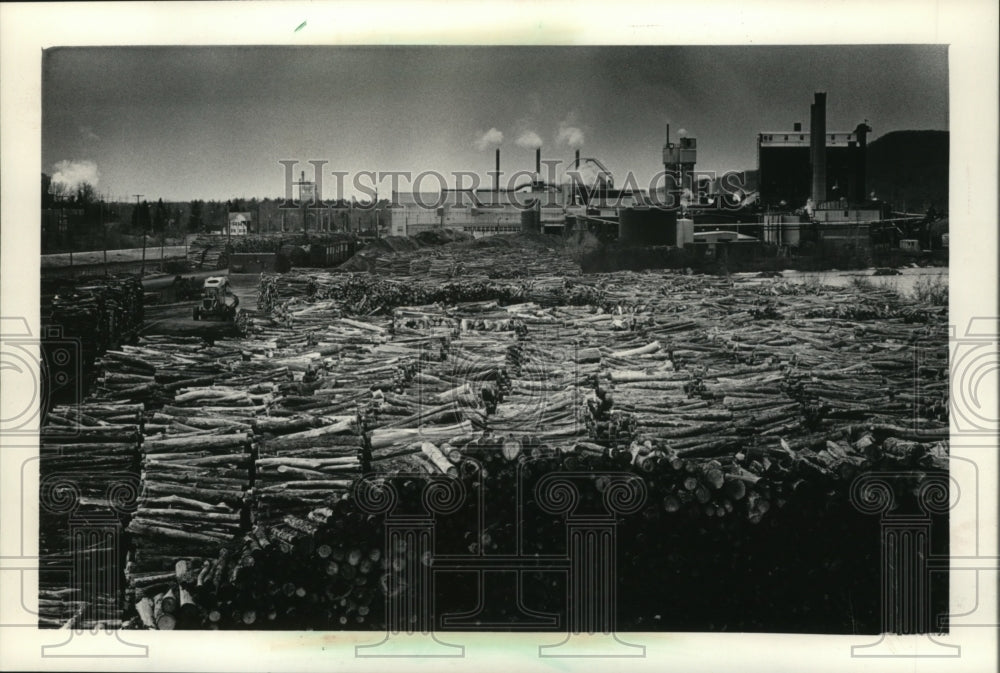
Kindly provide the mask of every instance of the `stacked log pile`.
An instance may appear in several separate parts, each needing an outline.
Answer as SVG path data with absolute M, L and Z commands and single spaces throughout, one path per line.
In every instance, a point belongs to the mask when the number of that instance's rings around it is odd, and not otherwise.
M 615 455 L 586 442 L 558 449 L 529 436 L 515 453 L 502 438 L 486 434 L 458 449 L 425 444 L 425 458 L 413 465 L 427 464 L 461 482 L 467 496 L 456 515 L 441 518 L 436 527 L 437 547 L 470 553 L 500 553 L 516 541 L 518 526 L 527 526 L 526 552 L 553 553 L 560 549 L 560 520 L 541 513 L 530 499 L 515 515 L 505 509 L 502 498 L 493 505 L 506 513 L 482 528 L 472 526 L 479 489 L 512 493 L 519 475 L 528 480 L 520 486 L 531 494 L 536 480 L 551 472 L 595 473 L 590 487 L 583 486 L 582 496 L 597 499 L 610 482 L 600 473 L 632 469 L 647 482 L 647 507 L 632 520 L 643 539 L 654 541 L 675 522 L 718 520 L 718 525 L 735 531 L 740 521 L 758 524 L 783 508 L 814 506 L 817 490 L 841 503 L 852 479 L 845 468 L 860 458 L 869 469 L 918 468 L 909 481 L 897 485 L 899 501 L 921 489 L 922 474 L 946 470 L 946 450 L 940 442 L 905 442 L 861 427 L 843 431 L 836 439 L 816 439 L 801 448 L 716 459 L 680 459 L 670 447 L 654 442 L 634 443 L 629 453 Z M 189 594 L 194 605 L 190 628 L 383 629 L 388 591 L 405 589 L 405 583 L 391 581 L 391 576 L 405 577 L 411 564 L 431 564 L 432 559 L 402 545 L 386 550 L 381 516 L 364 513 L 344 494 L 302 515 L 289 514 L 269 525 L 259 525 L 221 555 L 197 566 L 186 582 L 175 583 L 171 573 L 164 573 L 171 584 L 166 597 Z M 420 507 L 420 478 L 386 475 L 397 483 L 397 506 L 404 511 Z M 564 595 L 532 593 L 533 605 L 559 611 Z M 511 596 L 489 594 L 484 601 L 495 606 Z M 628 607 L 622 610 L 632 624 L 638 623 Z
M 555 280 L 580 275 L 580 266 L 558 249 L 562 242 L 553 239 L 539 240 L 526 237 L 495 236 L 478 240 L 449 243 L 436 248 L 429 254 L 423 250 L 409 250 L 383 256 L 376 261 L 375 272 L 381 275 L 411 276 L 417 278 L 430 278 L 434 280 L 484 278 L 541 278 L 551 275 Z
M 401 319 L 397 332 L 424 333 L 426 338 L 410 337 L 404 351 L 407 358 L 406 376 L 399 378 L 397 388 L 380 391 L 366 423 L 369 438 L 371 469 L 376 471 L 411 470 L 432 472 L 439 471 L 428 452 L 430 446 L 470 437 L 485 427 L 487 411 L 483 390 L 490 387 L 497 376 L 497 370 L 484 367 L 475 371 L 455 369 L 464 361 L 462 353 L 451 347 L 451 325 L 444 327 L 446 333 L 442 339 L 441 318 L 414 318 L 412 310 L 408 319 Z M 377 348 L 376 352 L 403 354 L 394 346 L 387 345 Z
M 258 441 L 258 456 L 255 461 L 254 514 L 256 523 L 269 523 L 290 514 L 301 516 L 334 497 L 347 493 L 355 479 L 361 476 L 364 456 L 364 441 L 360 435 L 357 415 L 317 418 L 318 427 L 282 434 L 277 434 L 287 426 L 257 424 L 258 431 L 265 428 L 272 430 Z
M 98 354 L 109 348 L 129 340 L 136 334 L 143 322 L 143 289 L 137 276 L 103 276 L 91 278 L 48 280 L 43 288 L 42 324 L 62 326 L 64 335 L 77 337 L 85 342 L 85 347 L 93 349 Z
M 673 448 L 665 443 L 647 441 L 632 448 L 634 466 L 643 474 L 654 496 L 648 507 L 671 514 L 683 511 L 696 516 L 715 517 L 739 516 L 758 524 L 772 508 L 785 506 L 791 498 L 822 493 L 832 500 L 846 501 L 854 477 L 864 471 L 908 468 L 914 470 L 909 486 L 911 494 L 916 492 L 927 471 L 947 471 L 946 433 L 939 432 L 935 441 L 930 434 L 921 442 L 902 440 L 890 434 L 891 429 L 875 426 L 856 426 L 807 436 L 794 441 L 781 440 L 777 448 L 747 446 L 735 453 L 718 453 L 714 458 Z
M 246 507 L 253 463 L 251 439 L 247 424 L 234 423 L 214 429 L 147 437 L 143 441 L 142 490 L 137 509 L 127 529 L 132 536 L 136 550 L 129 572 L 130 584 L 134 587 L 144 579 L 169 570 L 179 556 L 193 560 L 213 555 L 236 538 L 248 525 L 249 513 Z
M 44 360 L 48 365 L 43 381 L 46 399 L 53 397 L 56 402 L 78 402 L 89 390 L 95 369 L 95 360 L 109 348 L 115 348 L 134 339 L 143 323 L 144 316 L 143 289 L 137 276 L 103 276 L 98 278 L 62 279 L 50 279 L 43 282 L 41 298 L 41 321 L 44 337 L 40 341 Z
M 182 388 L 215 383 L 227 370 L 225 360 L 240 359 L 240 350 L 231 347 L 207 346 L 202 339 L 195 337 L 147 336 L 138 345 L 127 345 L 104 354 L 99 362 L 103 374 L 98 379 L 95 395 L 99 399 L 136 401 L 155 408 L 173 399 L 176 392 Z
M 121 596 L 117 593 L 123 559 L 119 554 L 124 547 L 121 532 L 136 504 L 142 405 L 116 404 L 84 404 L 54 407 L 40 433 L 39 552 L 39 626 L 43 628 L 73 627 L 78 628 L 106 627 L 115 628 L 120 625 L 122 612 Z
M 783 283 L 739 284 L 727 279 L 664 274 L 611 274 L 570 282 L 540 275 L 517 281 L 434 281 L 309 271 L 261 278 L 275 304 L 270 314 L 255 316 L 252 337 L 206 345 L 192 340 L 150 339 L 106 353 L 100 392 L 105 404 L 146 405 L 142 499 L 129 527 L 138 544 L 130 569 L 139 623 L 156 627 L 369 626 L 383 597 L 377 581 L 393 552 L 379 547 L 378 524 L 356 511 L 346 495 L 361 473 L 449 475 L 494 492 L 511 492 L 518 471 L 630 470 L 644 478 L 650 498 L 642 515 L 650 535 L 679 516 L 757 524 L 775 510 L 822 495 L 844 501 L 855 475 L 896 466 L 915 469 L 914 489 L 923 475 L 947 468 L 947 347 L 944 311 L 881 295 L 868 297 L 854 290 L 804 290 Z M 502 526 L 462 545 L 492 548 L 513 534 Z M 442 274 L 444 255 L 427 267 Z M 56 422 L 77 422 L 63 411 Z
M 190 564 L 199 564 L 232 541 L 249 525 L 247 503 L 253 468 L 253 418 L 272 399 L 265 383 L 240 381 L 234 373 L 234 365 L 243 361 L 242 352 L 229 345 L 206 346 L 189 341 L 162 338 L 146 340 L 123 354 L 130 366 L 146 366 L 157 394 L 146 399 L 146 424 L 144 428 L 141 497 L 128 529 L 135 547 L 126 570 L 133 602 L 165 592 L 163 578 L 180 558 Z M 234 381 L 239 387 L 224 385 Z
M 227 237 L 223 235 L 204 234 L 196 237 L 187 243 L 187 263 L 191 269 L 220 269 L 225 267 L 220 262 L 220 257 L 225 253 Z
M 822 318 L 803 320 L 797 317 L 830 306 L 878 305 L 882 296 L 860 302 L 831 293 L 809 295 L 787 285 L 735 286 L 732 281 L 681 276 L 624 273 L 608 275 L 582 287 L 589 295 L 603 298 L 598 309 L 567 305 L 545 308 L 540 304 L 511 304 L 502 309 L 495 301 L 459 303 L 445 312 L 439 308 L 397 309 L 392 328 L 406 338 L 437 336 L 454 339 L 450 369 L 467 369 L 474 389 L 476 370 L 511 373 L 507 403 L 491 410 L 487 425 L 503 435 L 538 419 L 554 437 L 578 437 L 568 427 L 586 421 L 591 440 L 619 446 L 637 437 L 661 440 L 689 455 L 734 452 L 747 443 L 774 445 L 780 439 L 869 416 L 888 422 L 905 417 L 917 405 L 919 422 L 941 426 L 946 408 L 944 384 L 945 360 L 943 349 L 926 349 L 918 382 L 904 380 L 917 339 L 932 337 L 926 320 L 914 323 L 914 316 L 935 317 L 896 302 L 870 314 L 880 321 L 869 330 L 862 322 Z M 377 401 L 386 416 L 413 414 L 413 403 L 405 395 Z M 437 386 L 442 393 L 448 384 L 463 382 L 424 368 L 419 374 L 423 387 Z M 470 365 L 459 344 L 474 335 L 493 355 L 472 354 L 478 364 Z M 871 390 L 873 395 L 862 403 L 850 403 L 851 392 L 837 382 L 856 375 L 860 391 Z M 355 280 L 354 289 L 327 301 L 349 310 L 360 289 Z M 336 295 L 330 277 L 316 276 L 318 294 Z M 507 359 L 502 366 L 496 358 L 501 343 L 506 343 Z M 888 382 L 917 387 L 908 391 L 883 385 Z M 340 290 L 351 287 L 350 277 L 343 276 Z M 574 405 L 589 399 L 582 414 Z M 840 356 L 843 367 L 832 364 Z M 880 334 L 883 343 L 870 341 Z M 539 412 L 527 418 L 527 409 Z
M 506 366 L 510 373 L 510 390 L 490 421 L 490 428 L 498 432 L 513 435 L 528 434 L 546 437 L 550 442 L 566 443 L 588 435 L 581 412 L 585 389 L 592 381 L 594 366 L 576 361 L 577 350 L 573 345 L 555 337 L 549 343 L 534 343 L 524 340 L 511 344 L 506 351 Z
M 436 279 L 398 275 L 390 279 L 378 275 L 335 273 L 320 271 L 300 270 L 292 273 L 278 275 L 262 274 L 258 294 L 264 298 L 258 307 L 266 313 L 289 299 L 319 298 L 337 300 L 342 310 L 353 315 L 388 313 L 400 306 L 440 303 L 450 304 L 481 301 L 494 301 L 504 304 L 535 302 L 549 306 L 564 304 L 582 305 L 601 301 L 600 293 L 590 285 L 562 276 L 550 275 L 504 280 L 495 280 L 484 276 L 456 278 L 443 283 Z
M 408 559 L 404 548 L 391 557 L 383 553 L 382 531 L 378 522 L 362 513 L 345 497 L 333 497 L 329 504 L 298 515 L 288 514 L 272 524 L 258 524 L 231 547 L 223 550 L 217 556 L 192 563 L 179 558 L 174 570 L 161 573 L 160 584 L 137 600 L 134 625 L 140 628 L 167 629 L 361 629 L 381 627 L 387 572 L 401 572 Z

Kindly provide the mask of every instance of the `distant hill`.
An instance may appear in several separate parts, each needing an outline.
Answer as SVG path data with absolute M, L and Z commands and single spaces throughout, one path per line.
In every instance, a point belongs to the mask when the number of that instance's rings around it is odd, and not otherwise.
M 949 153 L 949 131 L 895 131 L 885 134 L 867 145 L 867 192 L 875 192 L 877 198 L 891 203 L 894 209 L 909 212 L 925 212 L 932 204 L 938 211 L 947 212 L 948 205 Z

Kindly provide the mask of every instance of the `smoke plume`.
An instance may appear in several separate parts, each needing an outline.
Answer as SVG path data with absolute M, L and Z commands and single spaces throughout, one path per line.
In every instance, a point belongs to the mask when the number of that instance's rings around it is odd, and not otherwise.
M 474 144 L 477 150 L 482 151 L 491 146 L 501 144 L 503 140 L 503 133 L 494 127 L 492 127 L 474 142 Z
M 515 142 L 520 147 L 534 149 L 542 146 L 542 140 L 536 132 L 530 130 L 522 132 Z
M 78 161 L 70 160 L 61 160 L 54 165 L 54 172 L 52 176 L 52 185 L 69 192 L 75 191 L 84 183 L 88 183 L 92 186 L 97 186 L 100 176 L 96 162 L 89 160 Z
M 559 128 L 557 136 L 557 143 L 565 145 L 574 148 L 581 147 L 584 143 L 584 133 L 580 128 L 562 123 Z

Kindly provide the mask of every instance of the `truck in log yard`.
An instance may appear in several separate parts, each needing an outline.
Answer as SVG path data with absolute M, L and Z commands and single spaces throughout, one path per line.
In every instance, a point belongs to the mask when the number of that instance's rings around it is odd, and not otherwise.
M 213 276 L 205 279 L 200 303 L 193 308 L 193 316 L 194 320 L 206 319 L 213 320 L 234 321 L 236 314 L 236 310 L 239 304 L 239 299 L 232 292 L 228 278 L 221 276 Z

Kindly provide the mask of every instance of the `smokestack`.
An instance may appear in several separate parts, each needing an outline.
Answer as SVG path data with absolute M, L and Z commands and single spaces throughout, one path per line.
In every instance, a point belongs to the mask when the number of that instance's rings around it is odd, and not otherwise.
M 811 107 L 810 149 L 812 168 L 812 200 L 816 206 L 827 200 L 827 189 L 826 143 L 825 139 L 826 133 L 826 92 L 816 92 L 814 102 Z
M 856 175 L 856 190 L 852 197 L 857 203 L 862 203 L 868 200 L 866 189 L 866 158 L 867 134 L 872 131 L 866 120 L 855 128 L 855 132 L 857 143 L 855 171 Z
M 500 180 L 500 148 L 498 147 L 495 154 L 495 163 L 494 186 L 494 191 L 499 192 L 500 186 L 499 182 Z
M 666 144 L 669 144 L 670 140 L 670 125 L 668 122 L 666 125 Z
M 578 176 L 580 171 L 581 166 L 580 161 L 580 150 L 576 148 L 575 155 L 575 162 L 574 167 L 577 172 Z M 574 205 L 576 204 L 576 193 L 579 186 L 575 181 L 571 183 L 571 198 Z
M 540 180 L 541 168 L 541 151 L 540 147 L 536 149 L 536 174 Z

